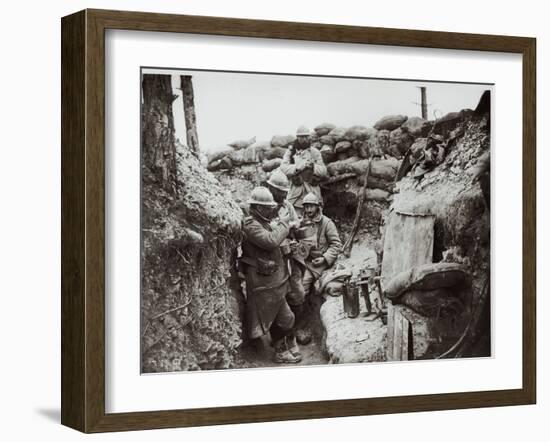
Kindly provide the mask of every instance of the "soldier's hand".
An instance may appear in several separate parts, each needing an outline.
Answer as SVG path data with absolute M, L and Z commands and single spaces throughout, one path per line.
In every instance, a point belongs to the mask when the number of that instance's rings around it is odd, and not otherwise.
M 290 215 L 288 214 L 286 214 L 279 217 L 279 221 L 280 221 L 286 224 L 289 224 L 290 219 Z
M 312 260 L 313 265 L 318 266 L 322 265 L 323 264 L 325 260 L 324 257 L 318 257 L 320 258 L 316 258 Z
M 289 224 L 289 228 L 295 228 L 293 229 L 298 228 L 299 228 L 300 224 L 300 221 L 298 220 L 294 220 L 296 221 L 291 221 Z

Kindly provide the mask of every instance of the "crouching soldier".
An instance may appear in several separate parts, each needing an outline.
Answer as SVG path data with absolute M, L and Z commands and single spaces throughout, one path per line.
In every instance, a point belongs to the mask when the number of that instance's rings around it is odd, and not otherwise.
M 290 287 L 288 270 L 281 251 L 280 246 L 289 233 L 289 216 L 275 218 L 277 205 L 268 189 L 264 187 L 258 187 L 253 190 L 249 201 L 251 214 L 244 219 L 243 228 L 244 237 L 242 245 L 242 256 L 241 261 L 246 282 L 247 302 L 247 320 L 248 336 L 252 339 L 258 338 L 265 335 L 269 330 L 275 351 L 274 361 L 278 363 L 295 363 L 300 362 L 301 358 L 299 354 L 293 354 L 289 349 L 289 340 L 288 336 L 292 330 L 295 318 L 286 300 Z
M 315 194 L 311 193 L 305 196 L 303 200 L 304 216 L 302 220 L 302 229 L 306 230 L 306 237 L 302 242 L 308 245 L 303 267 L 302 284 L 305 296 L 310 298 L 310 304 L 317 304 L 310 295 L 314 282 L 320 278 L 323 272 L 332 267 L 340 252 L 342 246 L 335 223 L 329 218 L 322 213 L 321 202 Z M 311 339 L 311 331 L 309 327 L 305 312 L 301 312 L 296 314 L 296 336 L 298 343 L 306 345 Z

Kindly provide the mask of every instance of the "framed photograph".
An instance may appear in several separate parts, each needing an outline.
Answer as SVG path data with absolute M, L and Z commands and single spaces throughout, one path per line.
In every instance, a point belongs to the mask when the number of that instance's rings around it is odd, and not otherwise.
M 529 404 L 536 401 L 536 173 L 535 38 L 96 10 L 87 10 L 62 18 L 62 423 L 84 433 Z

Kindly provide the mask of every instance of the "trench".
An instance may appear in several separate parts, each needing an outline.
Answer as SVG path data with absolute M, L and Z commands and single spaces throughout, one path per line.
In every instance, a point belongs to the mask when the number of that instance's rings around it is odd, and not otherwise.
M 343 310 L 342 282 L 324 286 L 324 302 L 312 320 L 313 341 L 302 348 L 302 365 L 420 359 L 490 355 L 489 263 L 490 239 L 489 191 L 490 113 L 484 108 L 480 112 L 467 110 L 451 113 L 436 122 L 397 115 L 385 117 L 372 128 L 357 126 L 342 129 L 326 123 L 317 126 L 311 140 L 323 158 L 329 177 L 321 183 L 325 214 L 335 221 L 343 244 L 350 234 L 364 183 L 366 195 L 360 222 L 349 256 L 340 256 L 331 271 L 347 271 L 354 275 L 367 268 L 383 279 L 385 295 L 398 272 L 386 269 L 392 263 L 401 265 L 400 270 L 426 263 L 459 265 L 469 281 L 457 298 L 452 290 L 412 289 L 407 303 L 388 303 L 386 323 L 381 315 L 369 322 L 363 301 L 358 315 L 349 315 Z M 141 369 L 143 373 L 275 366 L 268 336 L 253 346 L 243 334 L 245 296 L 235 275 L 235 253 L 242 236 L 242 220 L 252 188 L 266 183 L 269 173 L 278 167 L 295 136 L 275 136 L 269 141 L 249 142 L 201 157 L 195 150 L 175 141 L 171 105 L 173 98 L 169 75 L 144 76 L 144 102 L 142 112 L 142 178 Z M 427 135 L 433 128 L 446 146 L 438 164 L 417 177 L 415 169 L 402 170 L 403 155 L 410 154 L 408 161 L 419 161 L 428 146 Z M 401 224 L 392 225 L 398 215 L 403 217 Z M 426 227 L 424 220 L 431 217 L 435 222 Z M 406 249 L 415 259 L 406 261 Z M 428 299 L 432 305 L 422 305 L 421 299 Z M 393 237 L 393 252 L 387 245 Z M 371 172 L 365 184 L 367 166 Z

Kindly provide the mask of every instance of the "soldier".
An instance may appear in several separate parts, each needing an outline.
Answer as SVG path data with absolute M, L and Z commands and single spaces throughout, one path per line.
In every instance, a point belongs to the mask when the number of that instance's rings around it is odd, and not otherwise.
M 294 243 L 295 230 L 300 224 L 300 220 L 294 208 L 286 198 L 290 187 L 289 182 L 286 176 L 280 169 L 276 169 L 270 176 L 267 182 L 267 186 L 272 194 L 275 201 L 278 205 L 278 216 L 282 218 L 289 217 L 289 223 L 290 231 L 289 236 L 285 239 L 281 245 L 281 250 L 286 261 L 290 272 L 289 280 L 290 284 L 290 291 L 286 298 L 290 308 L 296 317 L 300 316 L 305 298 L 305 295 L 302 283 L 302 278 L 305 268 L 304 259 L 297 259 L 296 254 L 292 254 L 291 244 Z M 296 341 L 295 333 L 294 332 L 289 335 L 288 340 L 289 350 L 295 355 L 300 355 L 300 351 Z
M 303 273 L 302 282 L 304 293 L 307 298 L 315 281 L 320 278 L 323 272 L 332 266 L 336 260 L 341 250 L 342 246 L 337 229 L 333 221 L 322 213 L 321 203 L 315 194 L 309 193 L 303 199 L 304 216 L 302 222 L 303 228 L 307 229 L 307 237 L 303 242 L 309 245 L 305 261 L 305 269 Z M 307 324 L 303 314 L 298 314 L 296 320 L 296 332 L 297 343 L 305 345 L 311 340 L 311 332 Z
M 285 298 L 290 290 L 288 270 L 281 252 L 280 246 L 289 233 L 289 217 L 285 216 L 274 219 L 277 205 L 268 189 L 264 187 L 258 187 L 253 190 L 249 201 L 250 207 L 250 216 L 245 217 L 243 225 L 244 239 L 242 245 L 242 255 L 241 262 L 245 276 L 247 297 L 247 316 L 248 336 L 252 339 L 258 338 L 270 332 L 275 352 L 274 361 L 278 363 L 299 363 L 302 357 L 289 352 L 289 340 L 287 336 L 291 333 L 295 318 Z
M 297 130 L 297 139 L 284 155 L 280 168 L 290 180 L 291 184 L 287 199 L 295 208 L 300 217 L 303 212 L 303 199 L 307 193 L 314 193 L 321 202 L 322 200 L 320 188 L 318 183 L 323 178 L 327 176 L 327 170 L 319 150 L 311 146 L 309 129 L 304 126 L 300 126 Z

